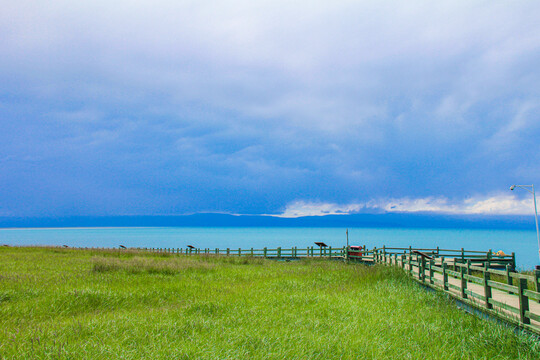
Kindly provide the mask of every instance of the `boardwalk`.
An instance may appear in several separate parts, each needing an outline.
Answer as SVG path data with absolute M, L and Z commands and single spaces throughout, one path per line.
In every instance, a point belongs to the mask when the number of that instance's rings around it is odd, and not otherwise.
M 491 289 L 491 298 L 498 302 L 505 304 L 517 309 L 520 307 L 519 298 L 516 294 L 512 294 L 507 292 L 496 289 Z M 448 276 L 448 283 L 454 286 L 449 286 L 448 290 L 454 297 L 459 298 L 461 297 L 461 291 L 459 290 L 461 286 L 461 279 Z M 493 305 L 493 311 L 503 313 L 506 317 L 510 317 L 514 318 L 516 322 L 519 322 L 519 315 L 507 309 L 497 305 Z M 471 282 L 467 282 L 467 290 L 475 294 L 483 296 L 485 290 L 484 286 Z M 540 314 L 540 303 L 537 301 L 529 301 L 529 311 L 536 314 Z M 485 301 L 473 296 L 468 295 L 467 300 L 476 303 L 480 307 L 484 307 Z M 443 280 L 443 275 L 434 271 L 434 278 L 442 284 Z M 540 329 L 540 321 L 531 320 L 530 325 Z M 418 266 L 413 265 L 412 268 L 413 273 L 418 274 Z M 404 264 L 407 269 L 409 264 Z M 426 268 L 425 271 L 429 271 Z
M 389 253 L 382 255 L 376 253 L 371 256 L 363 256 L 362 261 L 380 263 L 397 266 L 411 274 L 418 282 L 438 290 L 442 290 L 451 296 L 472 307 L 540 335 L 540 295 L 538 291 L 538 273 L 534 276 L 517 273 L 509 272 L 508 283 L 490 280 L 490 274 L 501 275 L 503 271 L 475 266 L 456 263 L 455 258 L 451 261 L 433 257 L 428 261 L 421 256 L 416 255 Z M 516 282 L 521 281 L 522 287 L 512 285 Z M 449 269 L 458 267 L 457 271 Z

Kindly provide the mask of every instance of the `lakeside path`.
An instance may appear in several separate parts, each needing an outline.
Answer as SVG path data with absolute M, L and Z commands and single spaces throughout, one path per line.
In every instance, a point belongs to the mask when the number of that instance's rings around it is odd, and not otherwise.
M 515 294 L 513 294 L 493 288 L 491 290 L 491 298 L 499 302 L 513 307 L 519 310 L 519 297 Z M 448 291 L 458 298 L 461 296 L 460 291 L 456 289 L 461 287 L 461 280 L 448 275 L 448 284 L 453 285 L 455 288 L 450 285 Z M 493 304 L 493 310 L 506 316 L 515 319 L 516 322 L 519 322 L 519 314 L 518 314 L 495 304 Z M 468 281 L 467 284 L 467 290 L 482 296 L 484 295 L 484 286 Z M 531 299 L 529 301 L 529 311 L 536 314 L 540 314 L 540 303 Z M 485 301 L 482 300 L 473 296 L 468 296 L 466 299 L 476 304 L 481 308 L 485 310 Z M 418 266 L 413 264 L 409 268 L 409 264 L 405 263 L 404 268 L 412 272 L 417 277 L 419 272 Z M 434 271 L 434 277 L 441 285 L 443 282 L 443 274 Z M 540 330 L 540 322 L 531 319 L 530 325 Z M 426 276 L 426 284 L 430 285 L 428 279 Z M 440 260 L 436 266 L 441 266 Z M 441 290 L 442 290 L 442 287 L 437 287 Z M 423 271 L 427 272 L 428 268 Z M 452 264 L 450 261 L 448 264 Z

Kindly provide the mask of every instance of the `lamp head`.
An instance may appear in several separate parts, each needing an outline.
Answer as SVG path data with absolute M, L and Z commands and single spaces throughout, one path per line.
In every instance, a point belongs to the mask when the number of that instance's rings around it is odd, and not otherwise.
M 516 185 L 512 185 L 510 188 L 511 192 L 512 191 L 515 189 Z

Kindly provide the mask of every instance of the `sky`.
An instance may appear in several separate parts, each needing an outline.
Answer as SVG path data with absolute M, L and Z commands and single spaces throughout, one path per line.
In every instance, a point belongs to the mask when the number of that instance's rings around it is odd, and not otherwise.
M 127 215 L 168 215 L 210 212 L 237 214 L 268 214 L 287 217 L 331 214 L 405 212 L 460 214 L 533 214 L 532 195 L 522 189 L 508 190 L 511 184 L 536 184 L 540 186 L 540 3 L 536 1 L 228 1 L 23 1 L 0 1 L 0 217 Z

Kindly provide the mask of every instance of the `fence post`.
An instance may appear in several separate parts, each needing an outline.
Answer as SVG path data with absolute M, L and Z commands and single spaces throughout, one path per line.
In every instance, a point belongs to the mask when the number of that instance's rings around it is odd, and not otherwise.
M 512 269 L 515 270 L 516 268 L 515 253 L 516 252 L 512 252 Z
M 410 246 L 409 245 L 408 261 L 409 269 L 408 269 L 411 274 L 412 274 L 412 247 Z
M 385 245 L 383 245 L 383 261 L 386 265 L 387 260 L 386 257 L 386 252 Z
M 268 257 L 267 256 L 267 247 L 264 247 L 263 252 L 264 258 Z
M 363 257 L 367 255 L 366 253 L 367 249 L 366 245 L 363 245 L 362 251 L 363 250 L 361 253 L 362 254 L 360 258 L 360 261 L 363 261 Z
M 443 284 L 443 288 L 446 292 L 447 291 L 449 290 L 448 285 L 448 278 L 447 267 L 447 263 L 443 261 L 442 266 Z
M 434 273 L 433 269 L 434 261 L 433 259 L 430 259 L 430 265 L 429 274 L 430 278 L 429 280 L 430 284 L 434 285 Z
M 241 256 L 241 248 L 239 248 L 238 251 L 238 256 Z
M 511 271 L 511 265 L 509 264 L 506 265 L 506 270 L 507 284 L 509 285 L 513 285 L 512 276 L 510 275 Z M 513 292 L 509 291 L 509 294 L 513 294 Z
M 464 266 L 463 265 L 465 264 L 460 264 L 463 266 L 460 266 L 460 288 L 461 296 L 463 299 L 467 299 L 467 297 L 468 297 L 466 292 L 467 286 L 467 280 L 465 277 L 466 270 Z
M 330 245 L 329 248 L 328 257 L 331 258 L 332 256 L 332 248 Z
M 486 260 L 487 264 L 488 268 L 489 268 L 491 264 L 492 250 L 493 249 L 489 249 L 489 250 L 486 257 L 488 259 Z
M 230 254 L 230 248 L 227 248 L 226 251 L 226 256 L 229 256 Z
M 441 268 L 444 262 L 445 264 L 445 258 L 446 257 L 442 256 L 440 258 L 441 264 Z
M 397 252 L 396 254 L 395 252 L 394 257 L 394 265 L 397 266 L 398 264 Z
M 486 263 L 484 267 L 483 276 L 484 274 L 484 293 L 486 305 L 486 308 L 491 309 L 493 308 L 493 306 L 489 301 L 489 300 L 492 296 L 492 290 L 488 283 L 489 280 L 490 282 L 490 276 L 489 269 L 487 263 Z
M 520 319 L 523 324 L 530 324 L 530 320 L 525 314 L 529 309 L 529 299 L 524 294 L 524 290 L 528 289 L 527 288 L 527 279 L 523 278 L 519 278 L 518 287 L 518 288 Z
M 281 247 L 278 247 L 277 250 L 277 257 L 280 258 L 281 258 Z
M 405 251 L 404 254 L 401 255 L 401 267 L 403 271 L 405 268 Z
M 422 277 L 423 270 L 422 266 L 423 264 L 423 258 L 421 258 L 422 260 L 419 260 L 419 255 L 416 255 L 416 260 L 418 264 L 418 276 L 419 280 L 422 280 L 423 275 Z
M 535 290 L 536 292 L 540 292 L 540 286 L 539 282 L 540 276 L 540 269 L 535 269 L 533 276 L 534 275 Z

